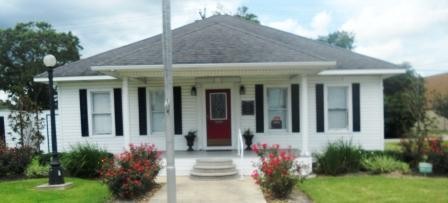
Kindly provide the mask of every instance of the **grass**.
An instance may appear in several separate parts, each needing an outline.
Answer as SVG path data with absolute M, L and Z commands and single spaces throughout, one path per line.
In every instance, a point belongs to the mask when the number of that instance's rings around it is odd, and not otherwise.
M 11 181 L 4 181 L 0 182 L 0 194 L 1 202 L 62 202 L 66 203 L 71 202 L 93 202 L 106 202 L 110 195 L 106 186 L 98 181 L 73 178 L 66 178 L 65 182 L 72 182 L 73 186 L 65 190 L 36 190 L 35 186 L 42 184 L 47 183 L 48 179 L 44 178 L 45 179 L 31 179 Z
M 420 177 L 402 176 L 404 177 L 379 176 L 353 175 L 351 176 L 327 177 L 319 177 L 305 181 L 297 186 L 312 198 L 316 202 L 448 202 L 448 178 Z

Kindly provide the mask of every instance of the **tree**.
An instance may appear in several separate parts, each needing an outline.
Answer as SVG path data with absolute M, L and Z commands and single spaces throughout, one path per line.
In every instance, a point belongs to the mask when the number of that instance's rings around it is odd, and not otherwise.
M 57 66 L 80 59 L 79 51 L 83 48 L 79 44 L 79 39 L 70 32 L 66 33 L 57 32 L 52 28 L 50 24 L 43 22 L 31 22 L 27 23 L 18 23 L 15 27 L 6 29 L 0 29 L 0 90 L 5 91 L 8 95 L 8 102 L 12 111 L 9 117 L 11 129 L 19 135 L 19 144 L 23 146 L 28 145 L 38 147 L 43 138 L 40 132 L 42 119 L 39 116 L 42 109 L 48 107 L 48 89 L 46 84 L 35 83 L 32 77 L 47 70 L 42 61 L 44 56 L 51 53 L 57 57 L 58 61 Z
M 15 27 L 6 29 L 0 29 L 0 90 L 4 91 L 11 97 L 17 97 L 21 98 L 27 96 L 41 108 L 46 108 L 48 104 L 48 94 L 47 85 L 33 82 L 33 77 L 38 74 L 44 72 L 46 69 L 41 61 L 45 55 L 50 53 L 56 56 L 58 60 L 57 66 L 74 61 L 79 60 L 80 56 L 79 52 L 82 48 L 79 44 L 79 39 L 70 32 L 66 33 L 59 33 L 54 30 L 49 23 L 41 22 L 30 22 L 28 23 L 18 23 Z
M 249 21 L 258 24 L 260 24 L 260 22 L 257 15 L 253 13 L 248 13 L 249 8 L 246 6 L 242 6 L 237 8 L 237 10 L 234 15 L 230 12 L 224 10 L 222 6 L 223 5 L 218 4 L 216 9 L 213 14 L 214 15 L 230 15 Z M 206 12 L 206 8 L 204 8 L 198 12 L 199 16 L 200 16 L 201 20 L 203 20 L 207 18 Z
M 252 13 L 248 13 L 248 7 L 244 6 L 240 7 L 238 7 L 236 14 L 234 16 L 238 17 L 245 20 L 258 24 L 260 24 L 259 19 L 258 21 L 258 16 Z
M 433 100 L 432 105 L 433 110 L 439 115 L 447 119 L 448 119 L 448 94 L 443 94 L 437 93 L 439 94 L 436 94 Z
M 326 36 L 319 36 L 317 40 L 320 41 L 325 42 L 331 45 L 337 46 L 345 49 L 352 50 L 354 47 L 355 37 L 353 33 L 344 31 L 335 31 L 337 32 L 330 33 Z
M 394 76 L 385 80 L 384 81 L 384 103 L 385 125 L 385 133 L 386 137 L 401 137 L 408 136 L 411 132 L 412 128 L 415 127 L 418 134 L 427 134 L 425 132 L 430 124 L 426 115 L 426 106 L 424 81 L 422 77 L 415 72 L 408 63 L 403 63 L 402 66 L 407 69 L 405 74 Z

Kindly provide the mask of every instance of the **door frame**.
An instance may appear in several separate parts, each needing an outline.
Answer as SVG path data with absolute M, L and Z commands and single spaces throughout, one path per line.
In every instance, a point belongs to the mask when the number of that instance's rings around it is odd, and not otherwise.
M 238 148 L 238 130 L 240 127 L 239 121 L 240 119 L 240 104 L 240 95 L 238 90 L 240 83 L 238 82 L 227 82 L 225 83 L 208 83 L 200 84 L 196 85 L 197 91 L 197 105 L 198 113 L 197 111 L 198 131 L 198 143 L 201 149 L 208 150 L 230 150 Z M 211 90 L 214 89 L 230 89 L 231 104 L 230 102 L 231 122 L 231 146 L 207 146 L 207 132 L 206 109 L 206 90 Z

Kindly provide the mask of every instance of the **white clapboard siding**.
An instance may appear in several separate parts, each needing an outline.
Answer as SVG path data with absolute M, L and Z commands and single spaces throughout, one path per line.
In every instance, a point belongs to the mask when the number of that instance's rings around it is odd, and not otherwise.
M 309 76 L 308 92 L 309 112 L 308 116 L 309 122 L 309 134 L 310 150 L 319 151 L 329 142 L 342 138 L 347 139 L 359 144 L 366 149 L 383 149 L 383 110 L 382 79 L 378 76 L 353 76 L 349 77 L 337 76 Z M 361 119 L 361 132 L 354 133 L 350 131 L 342 133 L 316 133 L 315 83 L 338 85 L 350 85 L 355 82 L 360 83 Z M 114 153 L 121 152 L 124 148 L 124 136 L 105 135 L 97 136 L 81 137 L 81 133 L 78 89 L 104 89 L 121 88 L 121 80 L 114 81 L 80 82 L 62 82 L 58 83 L 60 119 L 59 123 L 62 133 L 58 133 L 59 146 L 64 150 L 68 150 L 71 145 L 81 142 L 88 142 L 95 143 Z M 202 98 L 198 92 L 197 96 L 191 96 L 191 87 L 198 85 L 194 78 L 175 78 L 174 86 L 182 86 L 182 126 L 183 135 L 175 135 L 175 150 L 186 150 L 186 143 L 183 136 L 190 130 L 199 130 L 203 122 L 198 119 L 199 104 L 197 100 Z M 153 143 L 161 150 L 165 150 L 165 138 L 163 134 L 151 134 L 144 136 L 139 136 L 137 87 L 163 88 L 162 78 L 158 79 L 149 79 L 146 83 L 131 79 L 129 85 L 129 91 L 131 143 Z M 300 83 L 300 79 L 284 75 L 285 76 L 257 77 L 242 77 L 237 86 L 244 85 L 246 94 L 238 96 L 240 100 L 254 100 L 255 96 L 254 84 L 262 84 L 266 86 L 283 86 L 288 87 L 293 83 Z M 274 132 L 255 133 L 254 143 L 279 144 L 283 147 L 292 147 L 300 150 L 301 142 L 301 133 L 293 133 L 289 130 L 284 132 Z M 239 110 L 237 115 L 232 115 L 232 119 L 238 119 L 235 123 L 239 124 L 241 130 L 250 129 L 255 132 L 255 116 L 242 116 Z M 199 137 L 195 145 L 196 150 L 201 147 L 199 142 L 203 142 L 206 137 Z M 239 100 L 235 104 L 242 105 Z M 235 134 L 232 139 L 236 140 Z

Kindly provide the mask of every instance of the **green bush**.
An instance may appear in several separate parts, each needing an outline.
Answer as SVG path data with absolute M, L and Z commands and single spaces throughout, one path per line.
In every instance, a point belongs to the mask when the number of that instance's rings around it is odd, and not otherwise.
M 26 176 L 30 178 L 36 178 L 43 177 L 47 177 L 49 172 L 49 166 L 48 164 L 42 165 L 39 162 L 38 158 L 36 157 L 34 158 L 33 158 L 31 162 L 27 167 L 25 173 Z
M 372 156 L 367 156 L 363 158 L 361 162 L 363 169 L 371 173 L 375 174 L 388 173 L 395 172 L 408 173 L 410 172 L 410 168 L 408 164 L 404 162 L 397 160 L 394 158 L 390 156 L 384 155 L 376 155 Z
M 34 151 L 31 147 L 26 147 L 26 146 L 18 148 L 9 148 L 5 146 L 2 144 L 0 144 L 0 177 L 11 177 L 22 176 L 27 166 L 31 161 Z
M 316 173 L 332 175 L 338 175 L 353 172 L 358 172 L 361 166 L 362 151 L 359 146 L 353 145 L 351 141 L 346 141 L 341 140 L 331 143 L 329 143 L 323 153 L 316 155 L 317 163 Z
M 79 144 L 72 147 L 71 151 L 64 154 L 61 158 L 61 162 L 63 167 L 67 173 L 71 176 L 85 178 L 94 178 L 99 176 L 99 171 L 101 168 L 101 161 L 106 158 L 112 157 L 113 155 L 95 145 L 86 143 L 88 144 Z

